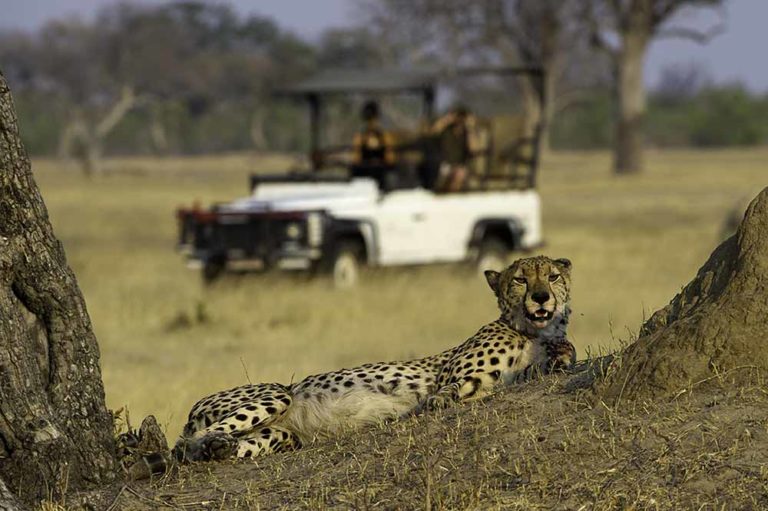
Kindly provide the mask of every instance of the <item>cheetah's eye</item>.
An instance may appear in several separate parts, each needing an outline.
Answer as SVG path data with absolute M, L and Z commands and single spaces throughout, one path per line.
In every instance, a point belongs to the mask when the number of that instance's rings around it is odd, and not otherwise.
M 516 284 L 523 285 L 527 284 L 527 281 L 525 277 L 516 277 L 513 279 Z
M 549 277 L 549 282 L 555 282 L 560 279 L 561 274 L 551 274 Z

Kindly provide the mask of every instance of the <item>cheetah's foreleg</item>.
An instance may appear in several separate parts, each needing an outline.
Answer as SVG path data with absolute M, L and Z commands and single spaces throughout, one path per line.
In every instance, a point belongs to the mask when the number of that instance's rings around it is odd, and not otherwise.
M 442 387 L 436 392 L 426 398 L 423 408 L 433 410 L 445 408 L 456 402 L 473 399 L 478 399 L 487 396 L 498 381 L 499 377 L 497 373 L 481 373 L 474 376 L 465 377 L 462 381 L 451 383 Z
M 544 369 L 547 373 L 570 370 L 576 362 L 576 350 L 572 343 L 563 337 L 546 345 L 547 363 Z
M 433 394 L 427 396 L 425 400 L 419 408 L 422 410 L 426 409 L 430 411 L 444 409 L 459 401 L 459 392 L 461 384 L 457 382 L 443 386 Z

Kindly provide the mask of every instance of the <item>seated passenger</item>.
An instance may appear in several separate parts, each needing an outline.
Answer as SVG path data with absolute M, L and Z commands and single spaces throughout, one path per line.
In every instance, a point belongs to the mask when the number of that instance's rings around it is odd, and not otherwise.
M 353 142 L 354 150 L 354 164 L 369 165 L 390 166 L 395 163 L 395 159 L 392 136 L 382 129 L 380 122 L 380 111 L 378 103 L 374 101 L 369 101 L 364 104 L 361 114 L 364 125 L 362 131 L 356 134 Z
M 457 192 L 463 190 L 468 176 L 468 170 L 467 166 L 473 155 L 475 143 L 473 133 L 475 119 L 464 106 L 457 106 L 435 122 L 432 128 L 433 133 L 439 134 L 440 140 L 441 164 L 439 173 L 435 187 L 435 191 L 442 192 Z
M 395 186 L 396 174 L 394 144 L 391 134 L 387 133 L 381 126 L 379 104 L 374 101 L 367 101 L 363 107 L 361 114 L 364 125 L 362 130 L 355 135 L 353 143 L 353 156 L 352 175 L 356 177 L 369 177 L 375 179 L 382 190 L 389 190 Z

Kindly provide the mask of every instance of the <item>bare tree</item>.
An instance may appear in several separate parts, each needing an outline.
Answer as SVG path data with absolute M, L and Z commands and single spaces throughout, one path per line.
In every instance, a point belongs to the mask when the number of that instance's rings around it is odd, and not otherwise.
M 90 112 L 79 106 L 73 106 L 69 120 L 60 137 L 59 146 L 59 157 L 63 159 L 75 158 L 79 161 L 85 174 L 89 176 L 100 173 L 102 169 L 101 161 L 102 161 L 104 142 L 108 136 L 131 110 L 136 107 L 139 101 L 132 88 L 125 85 L 119 95 L 104 112 Z
M 314 69 L 318 56 L 311 45 L 267 19 L 256 15 L 240 16 L 230 6 L 197 0 L 141 5 L 129 2 L 116 2 L 98 10 L 93 20 L 55 19 L 33 32 L 0 31 L 0 60 L 20 103 L 35 105 L 26 114 L 42 112 L 53 121 L 32 126 L 29 137 L 39 150 L 52 151 L 58 142 L 60 155 L 76 158 L 86 172 L 98 172 L 101 154 L 114 150 L 164 154 L 177 151 L 197 152 L 248 147 L 248 139 L 261 150 L 275 141 L 275 124 L 286 124 L 283 107 L 269 101 L 271 91 L 297 79 Z M 292 139 L 292 144 L 298 145 L 300 139 Z
M 66 491 L 109 482 L 115 475 L 113 420 L 106 407 L 99 363 L 99 351 L 82 295 L 72 272 L 67 264 L 61 243 L 55 238 L 45 206 L 32 176 L 30 163 L 20 139 L 13 102 L 4 77 L 0 72 L 0 230 L 0 479 L 0 505 L 6 505 L 8 498 L 6 487 L 23 501 L 31 503 L 46 497 L 56 498 Z
M 455 66 L 464 60 L 469 64 L 485 61 L 506 65 L 540 66 L 545 72 L 543 113 L 541 109 L 535 85 L 528 80 L 520 82 L 524 110 L 533 127 L 543 115 L 544 123 L 543 144 L 548 147 L 548 126 L 554 114 L 557 85 L 563 74 L 567 53 L 578 40 L 578 24 L 570 22 L 575 4 L 572 0 L 484 0 L 472 3 L 461 0 L 370 0 L 366 3 L 369 22 L 385 36 L 395 37 L 400 44 L 411 46 L 410 56 L 423 61 L 442 61 L 445 67 Z M 399 32 L 393 32 L 393 25 L 405 26 L 411 34 L 408 39 L 403 39 Z
M 42 29 L 32 55 L 35 62 L 37 82 L 44 84 L 57 96 L 69 105 L 67 118 L 59 140 L 59 156 L 78 160 L 85 173 L 89 175 L 100 171 L 104 141 L 108 136 L 137 104 L 138 99 L 132 84 L 111 72 L 108 62 L 115 59 L 111 49 L 112 34 L 100 25 L 71 21 L 52 21 Z
M 248 133 L 254 149 L 263 150 L 268 144 L 269 91 L 282 81 L 295 79 L 294 73 L 303 66 L 301 55 L 307 48 L 290 34 L 282 32 L 272 20 L 255 16 L 240 18 L 230 6 L 194 0 L 157 6 L 144 6 L 125 3 L 112 5 L 101 11 L 99 20 L 109 42 L 109 55 L 104 64 L 107 73 L 116 83 L 129 85 L 140 98 L 137 107 L 147 107 L 152 144 L 158 153 L 167 152 L 170 144 L 163 113 L 168 110 L 177 110 L 180 105 L 194 118 L 211 111 L 231 109 L 249 112 Z
M 586 22 L 593 45 L 607 54 L 613 63 L 617 101 L 616 136 L 614 152 L 614 171 L 620 174 L 641 172 L 643 165 L 643 123 L 646 111 L 646 94 L 643 73 L 643 66 L 649 45 L 655 37 L 684 37 L 703 44 L 723 30 L 722 22 L 703 32 L 694 28 L 670 25 L 684 8 L 714 8 L 722 6 L 723 0 L 584 0 L 583 18 Z
M 486 2 L 487 34 L 504 55 L 506 63 L 519 62 L 527 66 L 541 67 L 545 71 L 543 112 L 539 112 L 539 103 L 535 89 L 530 82 L 523 82 L 523 92 L 527 116 L 531 119 L 538 119 L 543 116 L 544 123 L 542 142 L 545 148 L 549 148 L 549 126 L 554 115 L 557 92 L 557 84 L 561 81 L 566 59 L 566 54 L 577 40 L 575 29 L 576 25 L 568 22 L 569 15 L 573 10 L 573 2 L 560 0 L 495 0 Z

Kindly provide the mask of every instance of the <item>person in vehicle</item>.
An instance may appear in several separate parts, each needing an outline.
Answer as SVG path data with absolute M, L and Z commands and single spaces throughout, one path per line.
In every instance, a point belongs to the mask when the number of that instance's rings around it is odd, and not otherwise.
M 394 142 L 391 134 L 384 130 L 381 124 L 380 109 L 377 101 L 367 101 L 360 112 L 363 123 L 363 129 L 355 135 L 353 142 L 353 152 L 351 172 L 354 177 L 368 177 L 376 180 L 380 188 L 385 191 L 395 188 L 397 179 L 396 159 L 394 149 Z
M 353 143 L 354 151 L 353 161 L 356 165 L 375 166 L 391 166 L 395 164 L 394 144 L 391 135 L 381 127 L 380 110 L 377 101 L 367 101 L 362 108 L 361 116 L 363 123 L 363 129 L 355 135 Z
M 476 145 L 473 135 L 476 121 L 465 106 L 458 105 L 433 123 L 432 132 L 438 135 L 442 162 L 435 186 L 435 191 L 448 193 L 462 191 L 465 187 L 468 175 L 468 164 L 473 156 L 473 152 Z

